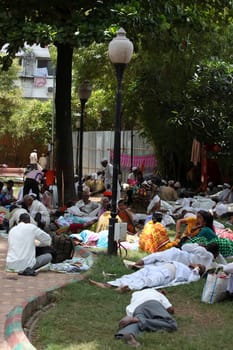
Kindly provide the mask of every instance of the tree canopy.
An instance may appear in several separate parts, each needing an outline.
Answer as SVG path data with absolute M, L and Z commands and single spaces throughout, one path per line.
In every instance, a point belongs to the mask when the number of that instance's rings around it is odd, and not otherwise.
M 179 0 L 159 1 L 145 0 L 131 0 L 122 2 L 110 0 L 85 0 L 81 1 L 69 0 L 46 1 L 0 0 L 0 45 L 8 43 L 8 55 L 1 58 L 2 68 L 7 68 L 18 49 L 25 43 L 39 43 L 43 46 L 52 43 L 57 47 L 56 84 L 56 166 L 60 199 L 63 180 L 66 189 L 65 200 L 72 198 L 74 193 L 71 130 L 71 98 L 73 49 L 76 48 L 80 50 L 74 58 L 74 64 L 85 66 L 85 79 L 92 79 L 96 73 L 103 73 L 103 78 L 113 76 L 105 62 L 98 60 L 99 55 L 103 56 L 106 52 L 106 46 L 97 44 L 107 42 L 121 25 L 125 28 L 129 38 L 134 42 L 135 54 L 132 62 L 127 70 L 125 79 L 124 118 L 127 125 L 137 120 L 150 140 L 155 144 L 155 150 L 164 174 L 170 174 L 177 178 L 181 174 L 171 169 L 185 170 L 184 164 L 188 165 L 188 152 L 194 130 L 195 120 L 202 115 L 212 112 L 214 107 L 216 119 L 222 119 L 219 108 L 200 101 L 202 88 L 205 96 L 205 66 L 209 75 L 210 69 L 211 56 L 225 62 L 229 69 L 231 36 L 232 16 L 232 1 L 222 0 L 191 1 Z M 93 112 L 90 127 L 95 127 L 99 122 L 99 118 L 105 118 L 109 129 L 111 122 L 112 106 L 108 103 L 114 92 L 114 79 L 96 79 L 95 80 L 96 91 L 92 96 L 100 103 L 89 102 Z M 80 70 L 74 89 L 84 76 Z M 172 158 L 170 169 L 165 169 L 166 160 Z M 202 134 L 199 127 L 200 139 L 204 141 L 205 129 Z M 231 120 L 226 121 L 230 123 L 227 130 L 231 130 Z M 84 50 L 89 47 L 89 56 Z M 204 69 L 200 75 L 200 66 Z M 216 88 L 215 93 L 221 92 Z M 222 98 L 227 95 L 222 93 Z

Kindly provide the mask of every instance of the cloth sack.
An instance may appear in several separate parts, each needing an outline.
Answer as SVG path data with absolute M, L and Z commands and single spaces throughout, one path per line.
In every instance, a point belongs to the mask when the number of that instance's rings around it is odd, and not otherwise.
M 209 273 L 207 276 L 205 284 L 203 290 L 201 300 L 202 302 L 210 304 L 221 301 L 221 300 L 225 299 L 227 291 L 229 276 L 222 272 L 217 272 L 219 273 L 213 272 L 215 273 Z
M 53 263 L 58 263 L 63 262 L 63 261 L 72 259 L 74 255 L 75 250 L 75 246 L 72 238 L 68 235 L 61 233 L 63 234 L 55 234 L 52 238 L 52 242 L 51 246 L 55 252 L 53 256 L 52 264 Z

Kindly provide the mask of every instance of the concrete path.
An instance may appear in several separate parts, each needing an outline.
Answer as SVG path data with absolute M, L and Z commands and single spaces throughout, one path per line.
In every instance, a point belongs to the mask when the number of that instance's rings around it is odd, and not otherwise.
M 0 294 L 1 298 L 0 309 L 0 350 L 7 350 L 11 349 L 16 350 L 36 349 L 30 344 L 23 331 L 22 326 L 22 318 L 25 317 L 25 310 L 30 313 L 29 303 L 31 306 L 40 303 L 46 303 L 45 297 L 49 291 L 60 288 L 69 283 L 77 281 L 83 278 L 83 276 L 78 274 L 70 274 L 50 272 L 40 272 L 36 277 L 20 276 L 15 273 L 9 273 L 5 271 L 5 264 L 7 248 L 7 239 L 0 237 Z

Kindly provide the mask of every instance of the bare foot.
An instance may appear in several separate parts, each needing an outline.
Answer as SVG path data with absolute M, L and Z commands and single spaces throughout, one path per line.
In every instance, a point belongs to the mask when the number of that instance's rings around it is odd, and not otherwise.
M 116 290 L 120 293 L 125 293 L 130 291 L 129 287 L 128 286 L 124 286 L 122 287 L 118 287 Z
M 112 286 L 110 284 L 106 283 L 99 282 L 89 279 L 89 283 L 92 285 L 99 286 L 97 287 L 104 288 L 112 288 Z
M 135 338 L 132 334 L 125 334 L 124 333 L 123 338 L 126 342 L 129 345 L 135 347 L 139 347 L 141 345 Z
M 159 290 L 161 289 L 158 290 L 161 294 L 166 295 L 167 294 L 165 290 Z
M 139 319 L 135 317 L 126 316 L 120 320 L 119 323 L 119 327 L 120 329 L 125 327 L 130 324 L 139 322 Z
M 167 311 L 171 314 L 174 314 L 175 312 L 174 308 L 172 306 L 168 308 L 167 307 Z

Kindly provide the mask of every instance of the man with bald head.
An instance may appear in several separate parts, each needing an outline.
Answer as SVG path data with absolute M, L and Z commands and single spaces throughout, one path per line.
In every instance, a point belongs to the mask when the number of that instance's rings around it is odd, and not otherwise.
M 8 238 L 8 250 L 6 260 L 6 266 L 7 270 L 12 270 L 16 272 L 23 271 L 27 268 L 36 269 L 52 261 L 52 255 L 48 253 L 36 257 L 36 241 L 38 241 L 40 247 L 50 246 L 51 242 L 51 236 L 39 228 L 35 225 L 30 223 L 30 218 L 29 214 L 25 213 L 20 215 L 19 220 L 19 224 L 15 226 L 9 231 Z

